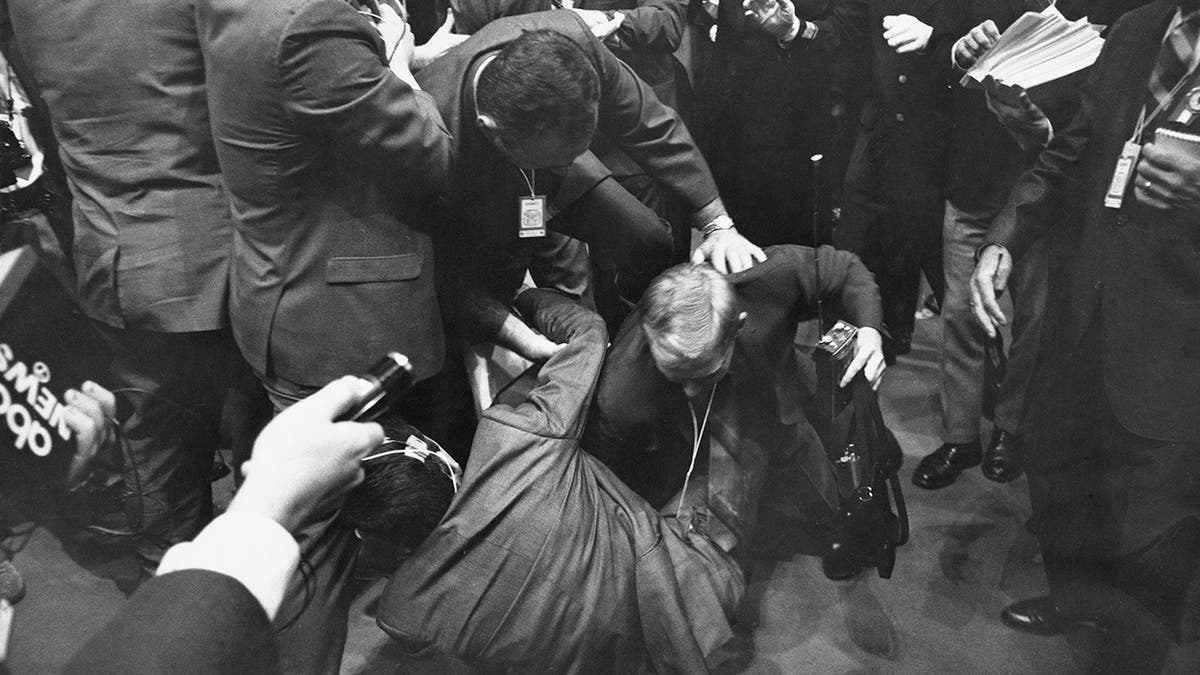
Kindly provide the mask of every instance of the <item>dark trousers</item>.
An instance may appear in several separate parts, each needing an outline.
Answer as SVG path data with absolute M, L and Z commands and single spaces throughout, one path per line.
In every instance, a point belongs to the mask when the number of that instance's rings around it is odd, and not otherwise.
M 1107 672 L 1159 672 L 1171 641 L 1197 640 L 1195 595 L 1200 565 L 1200 438 L 1177 442 L 1145 438 L 1130 433 L 1117 420 L 1106 395 L 1103 365 L 1099 358 L 1099 326 L 1094 326 L 1077 350 L 1073 349 L 1040 387 L 1030 417 L 1032 434 L 1027 460 L 1035 526 L 1051 592 L 1060 609 L 1072 616 L 1098 617 L 1109 629 L 1096 665 Z
M 146 566 L 156 565 L 166 548 L 175 543 L 192 539 L 213 516 L 209 481 L 215 449 L 218 445 L 222 410 L 229 385 L 246 367 L 228 331 L 169 333 L 115 328 L 99 322 L 92 322 L 114 356 L 104 385 L 117 393 L 125 452 L 125 483 L 130 495 L 125 506 L 132 526 L 140 532 L 134 547 Z
M 862 133 L 857 142 L 843 196 L 842 214 L 835 233 L 835 247 L 856 253 L 875 276 L 880 290 L 884 313 L 884 323 L 893 338 L 901 341 L 911 339 L 922 272 L 940 303 L 943 296 L 942 243 L 943 198 L 940 190 L 931 188 L 902 199 L 889 196 L 886 186 L 872 186 L 854 178 L 861 173 L 854 163 L 868 161 L 865 148 L 867 137 Z

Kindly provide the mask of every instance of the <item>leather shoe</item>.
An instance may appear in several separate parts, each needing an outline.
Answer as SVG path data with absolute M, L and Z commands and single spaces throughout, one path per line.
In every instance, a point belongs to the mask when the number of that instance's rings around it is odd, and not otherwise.
M 1038 596 L 1017 601 L 1002 609 L 1001 620 L 1010 627 L 1029 633 L 1046 636 L 1058 635 L 1068 628 L 1076 626 L 1096 628 L 1099 622 L 1091 618 L 1070 618 L 1063 615 L 1057 608 L 1049 596 Z
M 963 470 L 980 464 L 982 452 L 979 441 L 963 444 L 944 444 L 922 459 L 915 469 L 912 480 L 915 485 L 928 489 L 938 489 L 952 484 Z
M 1022 440 L 1019 436 L 997 428 L 994 432 L 987 448 L 984 453 L 982 463 L 982 474 L 989 480 L 1000 483 L 1006 483 L 1016 479 L 1023 473 L 1019 457 Z

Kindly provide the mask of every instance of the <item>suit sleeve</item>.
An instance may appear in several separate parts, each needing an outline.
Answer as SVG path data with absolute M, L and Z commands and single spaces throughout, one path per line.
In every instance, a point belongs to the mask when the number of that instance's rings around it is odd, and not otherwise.
M 687 0 L 639 0 L 636 8 L 619 10 L 626 18 L 614 34 L 619 43 L 615 51 L 619 54 L 631 52 L 674 53 L 681 44 L 686 25 L 688 4 Z
M 554 342 L 564 346 L 542 365 L 532 389 L 524 402 L 510 411 L 518 420 L 505 420 L 509 413 L 489 414 L 507 423 L 547 437 L 562 438 L 580 438 L 603 361 L 608 338 L 604 323 L 598 315 L 580 306 L 560 293 L 545 289 L 534 289 L 523 292 L 513 304 L 524 319 Z
M 806 40 L 798 35 L 793 41 L 793 46 L 803 46 L 810 41 L 812 46 L 828 50 L 853 48 L 867 44 L 868 15 L 867 0 L 835 0 L 832 8 L 825 17 L 811 21 L 817 28 L 817 33 L 812 40 Z M 806 17 L 799 17 L 803 22 Z
M 640 80 L 633 71 L 588 34 L 588 38 L 581 45 L 589 55 L 600 77 L 601 96 L 598 129 L 626 153 L 673 195 L 683 200 L 692 213 L 720 196 L 711 171 L 687 129 L 676 113 L 659 101 L 649 86 Z
M 1104 91 L 1105 73 L 1110 72 L 1110 50 L 1107 43 L 1090 72 L 1088 79 L 1081 92 L 1079 109 L 1065 130 L 1055 134 L 1046 149 L 1039 155 L 1035 165 L 1022 175 L 1010 193 L 1007 203 L 990 228 L 985 243 L 997 243 L 1004 246 L 1017 259 L 1055 224 L 1061 221 L 1062 208 L 1071 187 L 1083 179 L 1081 169 L 1083 156 L 1087 150 L 1092 126 L 1091 120 L 1097 105 L 1097 92 Z
M 242 585 L 231 577 L 211 571 L 185 570 L 158 576 L 144 583 L 117 615 L 76 653 L 66 667 L 65 673 L 95 675 L 103 674 L 126 675 L 169 673 L 279 673 L 278 650 L 271 624 L 258 600 Z
M 817 299 L 839 303 L 848 321 L 856 326 L 882 329 L 882 305 L 878 288 L 872 274 L 853 253 L 824 246 L 819 247 L 820 276 L 817 280 L 815 256 L 817 251 L 809 247 L 790 246 L 791 254 L 790 269 L 799 290 L 800 301 L 808 308 L 815 308 Z M 816 310 L 806 310 L 801 316 L 813 315 Z
M 301 127 L 328 139 L 372 168 L 381 183 L 390 187 L 402 186 L 405 196 L 420 197 L 442 190 L 447 177 L 450 158 L 450 139 L 431 96 L 412 89 L 386 68 L 382 42 L 372 26 L 345 3 L 316 3 L 302 7 L 286 28 L 279 48 L 278 65 L 289 96 L 284 105 Z

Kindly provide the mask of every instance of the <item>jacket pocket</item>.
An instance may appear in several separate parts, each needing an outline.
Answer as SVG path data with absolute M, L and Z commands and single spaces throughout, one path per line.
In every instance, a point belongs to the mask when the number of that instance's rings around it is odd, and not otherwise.
M 330 284 L 345 284 L 400 281 L 415 279 L 420 275 L 423 261 L 422 255 L 418 253 L 411 253 L 390 256 L 372 257 L 340 257 L 332 258 L 327 262 L 326 281 Z

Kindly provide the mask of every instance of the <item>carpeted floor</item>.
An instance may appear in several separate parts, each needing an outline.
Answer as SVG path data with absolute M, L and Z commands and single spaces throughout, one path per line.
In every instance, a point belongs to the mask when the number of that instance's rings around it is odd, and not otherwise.
M 993 484 L 973 469 L 948 488 L 931 493 L 912 486 L 908 478 L 917 460 L 938 444 L 937 359 L 938 319 L 919 320 L 914 350 L 889 371 L 882 389 L 885 417 L 902 444 L 907 460 L 902 472 L 912 525 L 911 541 L 900 550 L 893 578 L 885 581 L 872 574 L 858 581 L 835 583 L 823 578 L 818 559 L 798 552 L 790 532 L 768 521 L 761 528 L 770 546 L 759 547 L 751 572 L 749 596 L 740 614 L 740 634 L 722 671 L 754 673 L 1077 673 L 1090 636 L 1043 638 L 1016 633 L 1000 623 L 998 613 L 1009 601 L 1045 591 L 1034 542 L 1023 526 L 1029 510 L 1024 478 L 1007 485 Z M 73 651 L 123 604 L 125 588 L 136 578 L 135 565 L 122 547 L 79 538 L 62 522 L 16 524 L 17 536 L 4 540 L 28 585 L 27 597 L 18 604 L 8 666 L 13 674 L 57 672 Z M 375 625 L 370 611 L 385 580 L 366 581 L 354 604 L 342 673 L 446 672 L 446 666 L 405 662 L 389 648 L 387 638 Z M 229 480 L 218 483 L 219 498 L 228 500 Z

